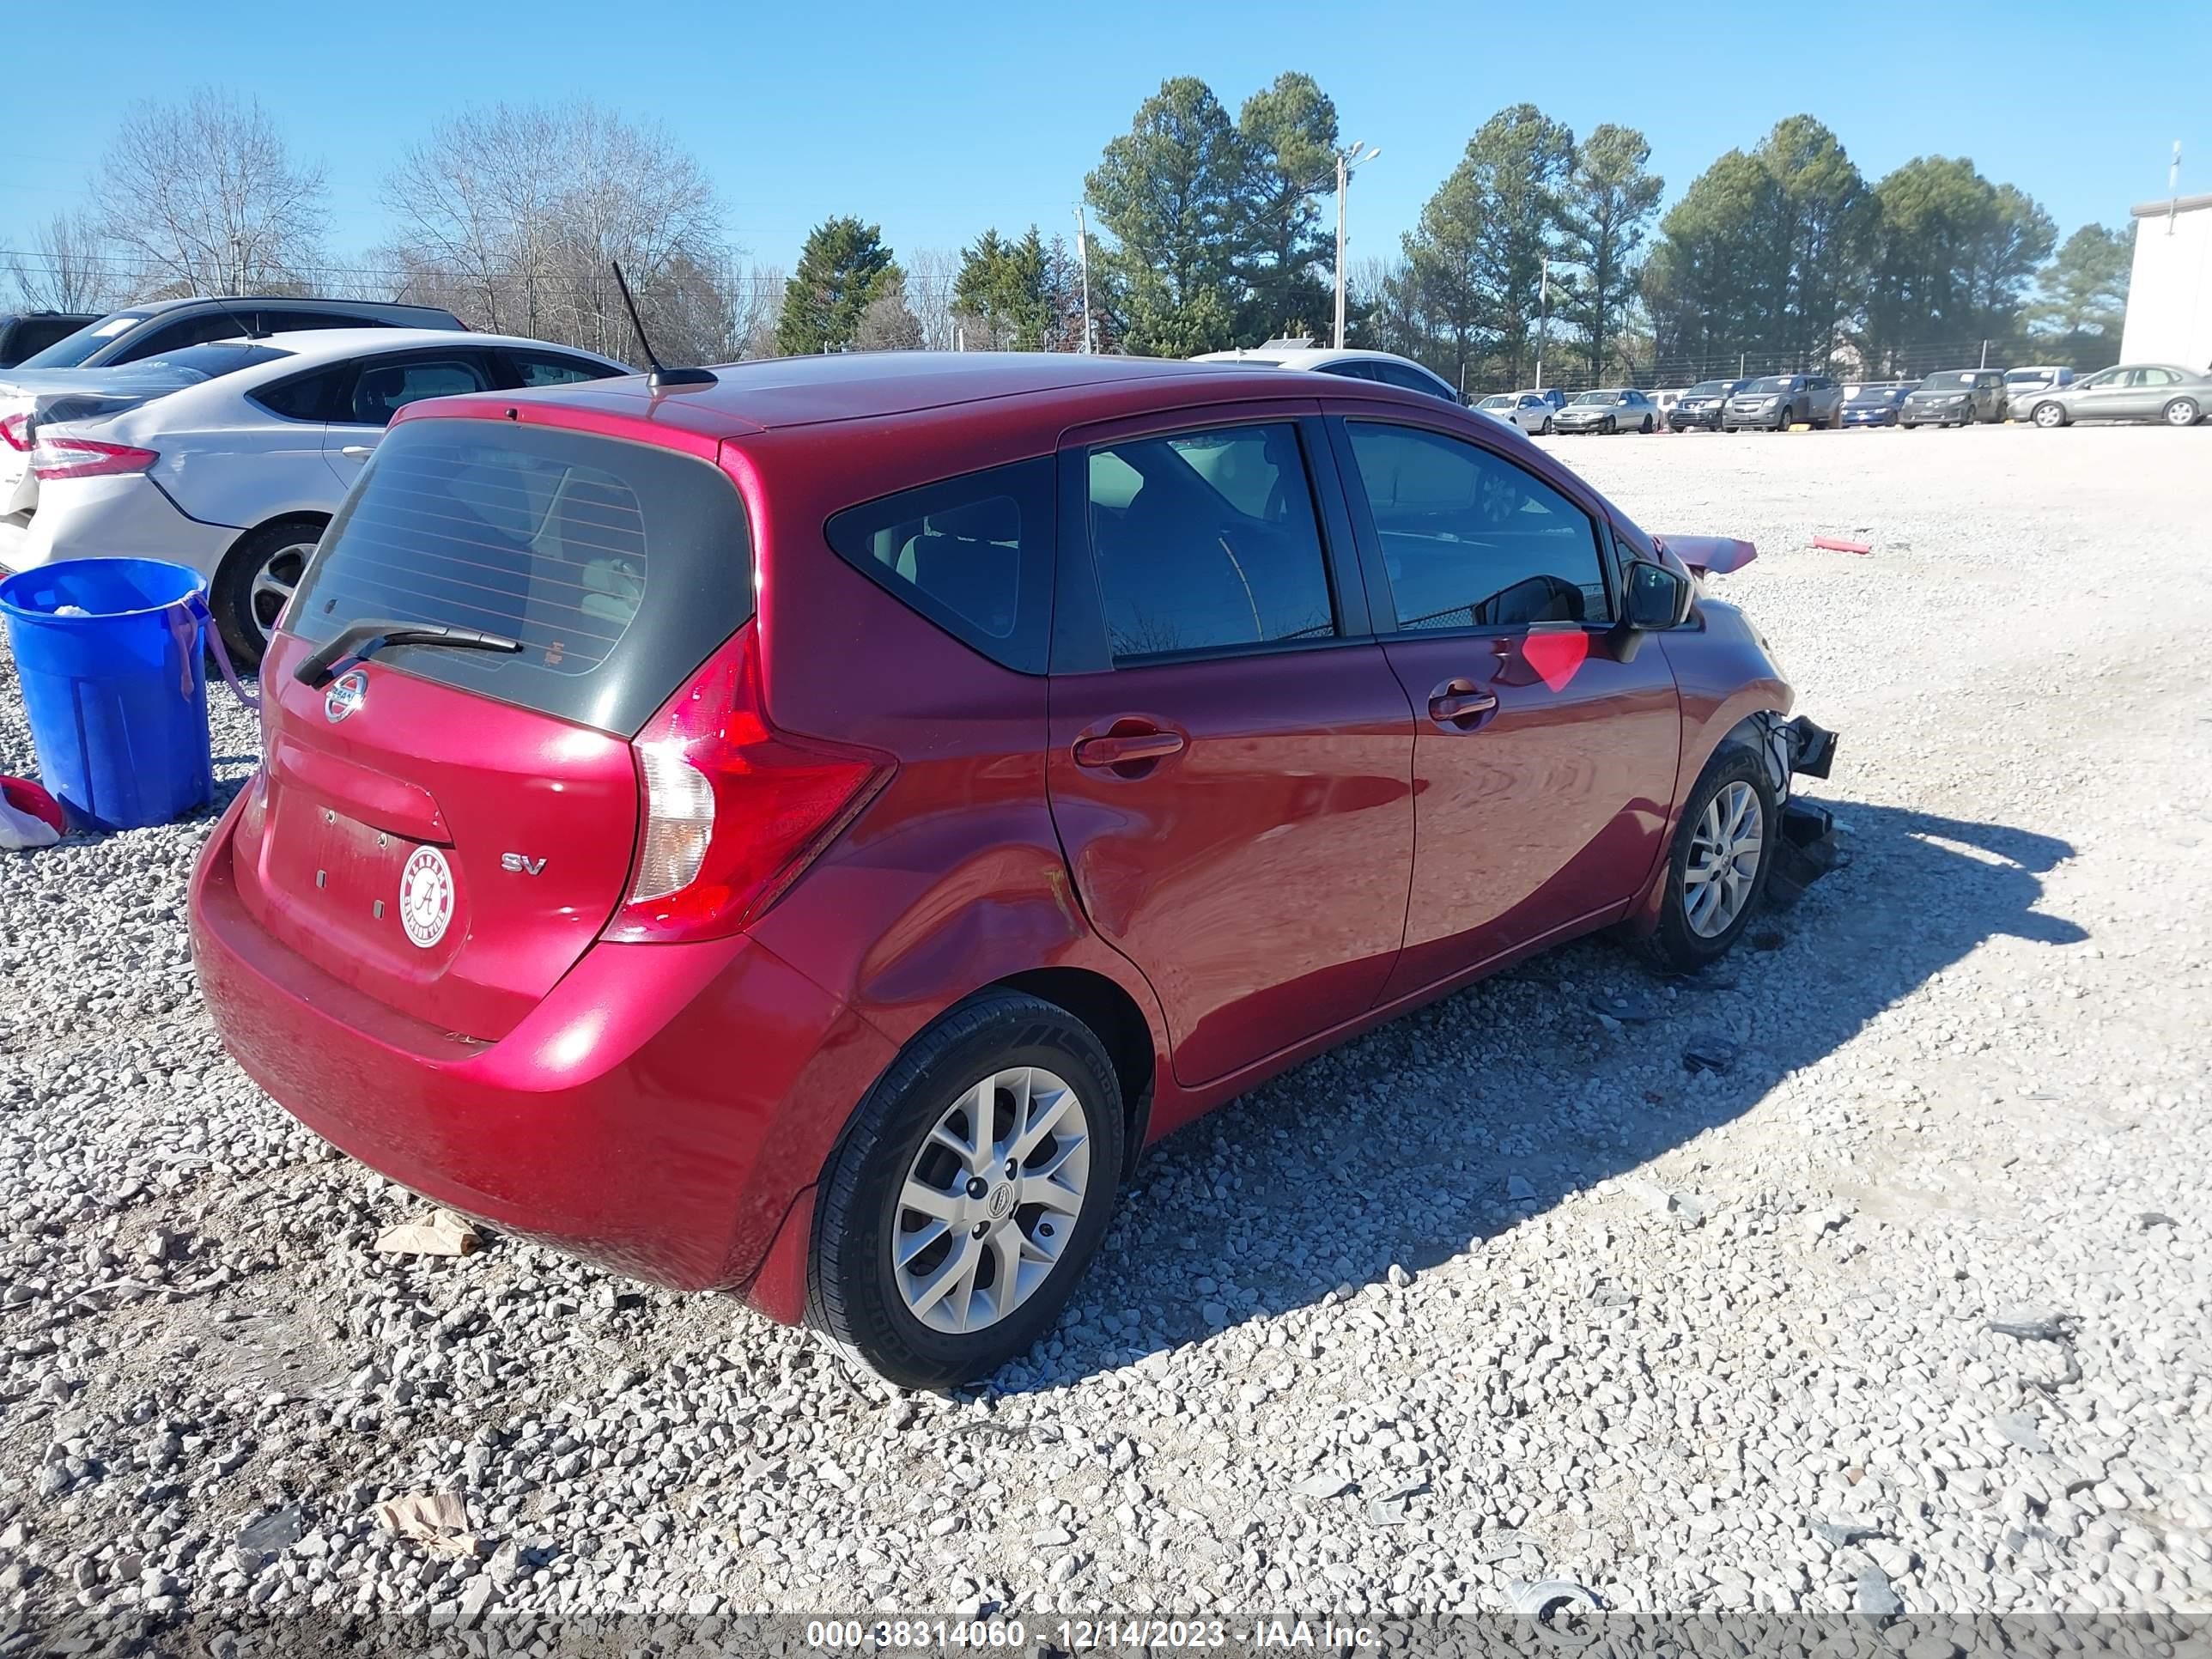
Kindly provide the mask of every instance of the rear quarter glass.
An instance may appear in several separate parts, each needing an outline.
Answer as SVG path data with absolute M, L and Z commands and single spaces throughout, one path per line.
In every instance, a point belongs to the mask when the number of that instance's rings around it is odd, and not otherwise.
M 736 486 L 711 463 L 670 450 L 598 434 L 480 419 L 429 417 L 400 422 L 386 435 L 327 532 L 285 616 L 285 631 L 319 644 L 354 622 L 373 618 L 474 628 L 520 641 L 520 654 L 418 647 L 391 647 L 376 654 L 380 665 L 625 737 L 633 735 L 689 674 L 753 614 L 754 586 L 749 524 Z

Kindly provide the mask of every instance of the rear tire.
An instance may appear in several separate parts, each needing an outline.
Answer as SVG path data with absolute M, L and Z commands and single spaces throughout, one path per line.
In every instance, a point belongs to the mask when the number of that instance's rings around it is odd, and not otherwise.
M 2179 428 L 2185 428 L 2195 424 L 2201 416 L 2201 410 L 2194 399 L 2185 397 L 2171 400 L 2162 410 L 2161 417 L 2166 424 Z
M 257 667 L 266 649 L 276 621 L 328 522 L 317 515 L 301 515 L 272 521 L 243 535 L 226 554 L 210 586 L 210 611 L 234 666 L 243 672 Z
M 1658 927 L 1642 945 L 1646 955 L 1664 970 L 1692 973 L 1729 952 L 1761 906 L 1779 827 L 1779 809 L 1764 760 L 1757 752 L 1738 743 L 1724 743 L 1709 761 L 1686 804 L 1670 848 Z M 1740 836 L 1713 836 L 1713 829 L 1728 831 L 1739 811 L 1756 811 L 1756 826 L 1743 823 L 1757 837 L 1755 854 L 1747 854 Z M 1723 915 L 1721 906 L 1732 897 L 1734 905 Z M 1755 860 L 1749 870 L 1743 868 L 1747 856 Z M 1716 818 L 1707 818 L 1718 803 Z
M 938 1389 L 981 1378 L 1029 1348 L 1050 1328 L 1103 1237 L 1120 1183 L 1127 1121 L 1117 1077 L 1098 1036 L 1064 1008 L 1025 994 L 993 990 L 953 1010 L 915 1039 L 866 1097 L 821 1182 L 810 1259 L 808 1322 L 897 1386 Z M 1025 1151 L 1018 1146 L 1023 1114 L 1050 1099 L 1060 1113 L 1050 1132 Z M 1028 1201 L 1049 1174 L 1064 1182 L 1079 1142 L 1082 1170 L 1075 1188 L 1055 1184 L 1047 1205 Z M 967 1107 L 988 1083 L 989 1121 L 980 1137 Z M 1043 1270 L 1024 1290 L 1024 1268 Z

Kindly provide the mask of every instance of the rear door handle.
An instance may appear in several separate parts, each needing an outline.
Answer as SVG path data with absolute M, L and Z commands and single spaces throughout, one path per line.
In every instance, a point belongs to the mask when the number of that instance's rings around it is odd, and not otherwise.
M 1498 707 L 1496 695 L 1479 688 L 1468 678 L 1456 677 L 1438 685 L 1431 694 L 1428 707 L 1431 716 L 1438 725 L 1456 730 L 1472 730 L 1475 724 Z
M 1081 738 L 1073 746 L 1073 757 L 1078 764 L 1089 768 L 1116 769 L 1139 765 L 1179 753 L 1187 746 L 1183 735 L 1171 731 L 1154 730 L 1132 732 L 1117 732 Z

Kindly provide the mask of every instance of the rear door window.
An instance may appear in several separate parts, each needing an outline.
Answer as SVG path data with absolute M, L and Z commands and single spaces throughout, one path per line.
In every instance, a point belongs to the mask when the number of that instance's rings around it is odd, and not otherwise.
M 1533 474 L 1477 444 L 1413 427 L 1352 420 L 1346 427 L 1388 574 L 1399 632 L 1486 629 L 1553 623 L 1604 623 L 1612 614 L 1595 523 L 1577 504 Z
M 589 359 L 570 356 L 564 354 L 509 349 L 498 354 L 511 368 L 517 387 L 529 388 L 580 383 L 610 378 L 620 372 Z
M 1054 506 L 1053 461 L 1041 458 L 954 477 L 857 506 L 834 515 L 825 527 L 826 538 L 840 557 L 908 606 L 987 657 L 1019 672 L 1042 673 L 1047 663 L 1053 578 Z
M 675 687 L 753 612 L 748 522 L 734 485 L 712 464 L 669 450 L 586 434 L 478 420 L 426 418 L 403 422 L 383 440 L 323 540 L 287 613 L 286 631 L 319 643 L 355 621 L 433 623 L 482 629 L 520 641 L 520 654 L 394 646 L 377 653 L 377 663 L 616 733 L 633 734 Z
M 422 399 L 488 390 L 490 385 L 489 369 L 481 353 L 465 352 L 393 360 L 371 360 L 362 363 L 352 388 L 349 411 L 337 418 L 348 423 L 377 427 L 386 426 L 402 407 Z
M 1089 452 L 1090 529 L 1112 654 L 1116 662 L 1194 653 L 1218 653 L 1329 638 L 1336 633 L 1336 617 L 1312 492 L 1296 425 L 1284 422 L 1226 428 L 1126 441 Z

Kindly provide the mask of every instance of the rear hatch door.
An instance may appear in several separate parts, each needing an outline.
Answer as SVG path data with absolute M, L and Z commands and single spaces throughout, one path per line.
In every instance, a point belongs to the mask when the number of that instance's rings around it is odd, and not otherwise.
M 640 778 L 629 739 L 685 678 L 751 615 L 751 562 L 745 515 L 735 487 L 713 463 L 669 447 L 507 419 L 428 417 L 396 422 L 325 537 L 289 605 L 264 672 L 264 764 L 234 846 L 240 893 L 266 929 L 337 978 L 398 1010 L 463 1036 L 494 1040 L 512 1028 L 587 950 L 628 893 L 640 817 Z M 296 672 L 315 646 L 369 618 L 478 629 L 520 642 L 515 654 L 416 645 L 385 646 L 311 686 Z

